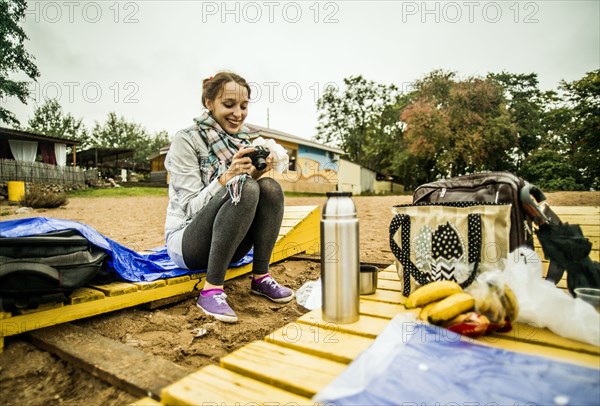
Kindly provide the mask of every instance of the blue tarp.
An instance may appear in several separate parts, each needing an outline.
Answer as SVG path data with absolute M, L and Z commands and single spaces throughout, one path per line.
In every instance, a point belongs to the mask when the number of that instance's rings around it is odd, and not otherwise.
M 151 254 L 140 254 L 104 236 L 93 228 L 85 224 L 69 220 L 43 217 L 35 217 L 22 219 L 0 222 L 0 237 L 21 237 L 47 233 L 53 231 L 68 229 L 73 229 L 77 230 L 94 245 L 106 251 L 110 257 L 109 266 L 115 270 L 123 280 L 134 282 L 143 281 L 152 281 L 157 279 L 173 277 L 196 273 L 205 272 L 205 270 L 190 270 L 177 267 L 168 256 L 166 246 L 153 249 Z M 232 267 L 239 267 L 252 262 L 252 251 L 239 261 L 230 265 Z
M 312 399 L 328 405 L 562 405 L 589 405 L 598 406 L 600 402 L 600 370 L 578 366 L 541 357 L 499 349 L 469 342 L 459 335 L 442 328 L 410 320 L 405 316 L 397 316 L 390 323 L 370 348 L 365 351 L 336 379 Z

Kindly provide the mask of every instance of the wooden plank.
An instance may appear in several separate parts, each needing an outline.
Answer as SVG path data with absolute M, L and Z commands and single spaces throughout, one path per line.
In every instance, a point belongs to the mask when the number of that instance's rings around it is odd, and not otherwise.
M 294 227 L 281 227 L 278 235 L 280 236 L 284 236 L 288 234 L 293 228 Z
M 191 278 L 187 275 L 182 275 L 184 276 L 175 277 L 166 279 L 166 284 L 169 285 L 173 285 L 190 281 Z
M 379 280 L 383 279 L 384 280 L 399 281 L 400 279 L 398 274 L 395 269 L 392 271 L 384 270 L 379 272 L 378 274 L 378 278 Z
M 113 282 L 113 283 L 102 285 L 90 285 L 91 287 L 100 291 L 106 295 L 110 297 L 132 293 L 136 292 L 138 290 L 138 286 L 130 283 L 120 282 Z
M 301 396 L 311 397 L 342 372 L 346 368 L 346 364 L 333 361 L 282 346 L 262 341 L 256 341 L 237 350 L 221 359 L 221 366 L 233 371 Z
M 378 282 L 377 288 L 379 289 L 400 292 L 402 291 L 402 284 L 403 283 L 398 280 L 393 280 L 380 279 Z
M 129 406 L 159 406 L 163 404 L 153 399 L 148 397 L 144 397 L 144 398 L 139 399 L 128 405 Z
M 202 273 L 198 273 L 187 275 L 191 278 L 189 279 L 199 279 L 206 276 L 206 272 L 200 272 Z
M 531 355 L 536 355 L 574 364 L 600 369 L 600 357 L 596 355 L 553 347 L 506 339 L 502 339 L 495 336 L 485 336 L 475 341 L 471 341 L 476 343 L 493 347 L 526 354 Z
M 581 215 L 593 215 L 600 216 L 600 206 L 551 206 L 552 210 L 559 215 L 568 214 L 576 215 L 580 214 Z
M 360 314 L 388 319 L 390 319 L 400 313 L 407 312 L 407 311 L 413 313 L 417 316 L 420 312 L 420 309 L 414 309 L 406 310 L 403 305 L 393 304 L 381 302 L 365 300 L 365 299 L 361 297 L 360 304 Z
M 254 405 L 262 404 L 283 405 L 287 404 L 292 405 L 311 404 L 309 399 L 274 387 L 240 374 L 212 365 L 210 365 L 165 388 L 162 393 L 162 403 L 169 405 Z
M 7 312 L 0 311 L 0 320 L 5 319 L 12 317 L 11 313 Z M 4 348 L 4 335 L 0 335 L 0 353 L 2 353 Z
M 37 308 L 27 309 L 18 309 L 12 314 L 15 315 L 25 315 L 47 310 L 60 308 L 64 307 L 64 303 L 62 302 L 55 302 L 51 303 L 46 303 L 40 304 Z
M 600 347 L 574 340 L 563 337 L 556 334 L 545 328 L 541 329 L 524 323 L 514 323 L 513 328 L 510 332 L 502 333 L 496 333 L 493 335 L 506 339 L 554 347 L 596 355 L 600 355 Z
M 110 339 L 83 328 L 66 324 L 28 333 L 35 345 L 45 350 L 53 353 L 77 367 L 85 370 L 97 377 L 136 396 L 149 396 L 155 399 L 159 399 L 161 389 L 166 386 L 190 374 L 192 370 L 138 349 Z
M 73 304 L 83 303 L 102 299 L 105 297 L 104 293 L 98 290 L 86 287 L 82 287 L 77 289 L 70 295 L 68 303 Z
M 4 337 L 58 324 L 67 322 L 141 304 L 147 302 L 164 298 L 192 291 L 197 281 L 193 280 L 185 283 L 174 285 L 168 285 L 164 287 L 143 291 L 136 290 L 135 292 L 123 295 L 112 296 L 108 296 L 103 299 L 66 306 L 62 308 L 48 310 L 25 315 L 19 315 L 4 320 L 0 320 L 0 335 Z
M 304 215 L 303 217 L 297 216 L 296 218 L 292 218 L 286 217 L 284 214 L 284 217 L 282 221 L 282 226 L 285 227 L 294 227 L 299 224 L 302 219 L 304 219 Z
M 312 325 L 318 328 L 333 330 L 338 330 L 342 332 L 358 335 L 373 339 L 377 337 L 389 323 L 389 319 L 386 319 L 361 315 L 357 322 L 346 324 L 337 324 L 325 321 L 322 317 L 322 313 L 321 309 L 316 309 L 300 317 L 296 322 Z
M 317 238 L 300 240 L 301 236 L 296 238 L 292 239 L 285 238 L 279 241 L 273 251 L 271 258 L 271 263 L 276 262 L 294 255 L 299 252 L 307 252 L 315 246 L 319 244 L 319 239 Z
M 341 332 L 335 329 L 322 329 L 302 323 L 291 323 L 265 336 L 265 341 L 273 343 L 300 351 L 323 358 L 343 363 L 349 363 L 364 350 L 370 346 L 373 340 L 365 337 Z
M 315 205 L 306 205 L 288 206 L 286 205 L 284 209 L 284 215 L 287 215 L 293 213 L 309 213 L 315 210 L 319 210 L 319 206 Z
M 139 290 L 145 290 L 154 289 L 159 287 L 163 287 L 167 284 L 166 280 L 162 279 L 159 279 L 154 281 L 148 282 L 137 282 L 131 283 L 137 286 Z
M 360 298 L 366 300 L 382 302 L 394 304 L 403 304 L 407 300 L 400 291 L 385 290 L 381 289 L 377 289 L 375 293 L 370 295 L 361 295 Z
M 193 298 L 197 298 L 199 294 L 197 290 L 193 290 L 195 291 L 184 293 L 179 295 L 173 296 L 158 300 L 153 301 L 143 304 L 144 309 L 153 310 L 158 308 L 176 303 Z

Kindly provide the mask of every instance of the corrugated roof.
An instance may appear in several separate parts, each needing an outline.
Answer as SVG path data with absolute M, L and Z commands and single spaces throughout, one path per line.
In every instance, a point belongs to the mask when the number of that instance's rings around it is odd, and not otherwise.
M 46 135 L 28 131 L 19 130 L 0 127 L 0 138 L 13 139 L 25 140 L 36 141 L 47 141 L 58 142 L 67 144 L 72 145 L 77 145 L 81 142 L 78 141 Z

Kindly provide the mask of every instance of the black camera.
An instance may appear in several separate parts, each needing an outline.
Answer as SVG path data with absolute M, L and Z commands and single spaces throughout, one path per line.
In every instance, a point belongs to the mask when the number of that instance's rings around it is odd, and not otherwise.
M 260 171 L 264 170 L 267 166 L 266 158 L 268 157 L 270 153 L 269 149 L 265 148 L 261 146 L 256 146 L 254 151 L 245 155 L 251 158 L 252 164 L 256 169 Z

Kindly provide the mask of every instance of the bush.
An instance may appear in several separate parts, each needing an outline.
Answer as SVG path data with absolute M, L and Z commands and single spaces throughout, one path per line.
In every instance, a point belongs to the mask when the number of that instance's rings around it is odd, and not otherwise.
M 66 205 L 68 201 L 66 194 L 64 193 L 47 192 L 37 187 L 32 187 L 19 202 L 22 206 L 36 208 L 55 208 Z

